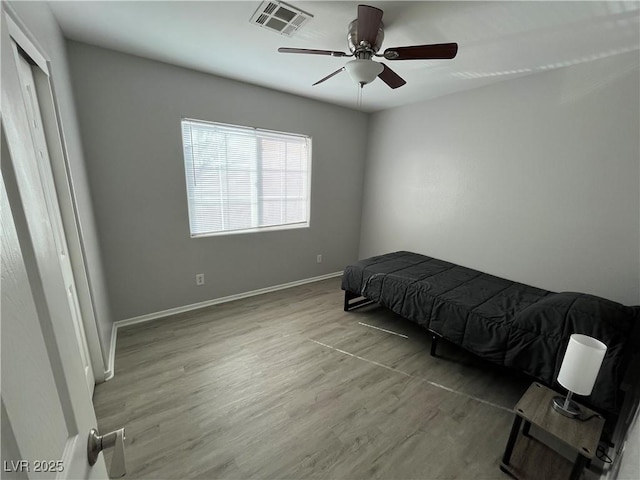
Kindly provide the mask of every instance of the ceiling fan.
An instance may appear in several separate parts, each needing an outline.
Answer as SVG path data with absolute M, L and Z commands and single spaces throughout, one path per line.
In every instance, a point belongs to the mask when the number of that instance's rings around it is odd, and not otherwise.
M 373 61 L 373 57 L 383 57 L 388 61 L 404 60 L 451 59 L 456 56 L 458 48 L 457 43 L 406 46 L 386 49 L 383 54 L 377 54 L 384 39 L 384 27 L 382 21 L 383 11 L 375 7 L 364 5 L 358 5 L 358 17 L 349 24 L 348 35 L 350 54 L 341 51 L 321 50 L 282 47 L 277 50 L 281 53 L 291 53 L 324 55 L 338 57 L 356 57 L 344 66 L 313 84 L 315 86 L 346 70 L 355 82 L 362 87 L 378 77 L 393 89 L 406 85 L 406 81 L 386 65 L 380 62 Z

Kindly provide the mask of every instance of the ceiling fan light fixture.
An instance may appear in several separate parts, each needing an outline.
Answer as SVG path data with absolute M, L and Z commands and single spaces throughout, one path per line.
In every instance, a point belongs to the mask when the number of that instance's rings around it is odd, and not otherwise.
M 348 62 L 344 67 L 352 79 L 359 85 L 365 85 L 372 82 L 384 69 L 383 65 L 375 61 L 363 59 L 356 59 Z

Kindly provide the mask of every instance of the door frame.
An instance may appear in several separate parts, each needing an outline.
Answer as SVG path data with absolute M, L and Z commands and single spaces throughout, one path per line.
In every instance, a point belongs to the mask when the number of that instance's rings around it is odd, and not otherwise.
M 73 182 L 64 133 L 60 116 L 59 104 L 51 71 L 53 67 L 50 60 L 35 38 L 21 21 L 7 2 L 1 2 L 4 11 L 9 35 L 38 67 L 32 69 L 41 112 L 43 128 L 48 147 L 53 179 L 63 224 L 78 299 L 89 352 L 90 361 L 96 383 L 103 383 L 107 378 L 107 368 L 99 338 L 95 307 L 93 300 L 90 277 L 88 272 L 84 242 L 81 233 L 81 223 L 73 187 Z
M 28 478 L 43 478 L 54 469 L 60 479 L 94 479 L 107 477 L 103 455 L 93 467 L 88 462 L 88 435 L 97 422 L 82 363 L 57 249 L 50 223 L 49 213 L 41 183 L 38 165 L 14 52 L 14 42 L 10 39 L 3 2 L 0 12 L 1 87 L 2 116 L 0 120 L 0 134 L 3 153 L 0 167 L 3 234 L 3 266 L 7 258 L 7 267 L 2 270 L 3 295 L 6 280 L 8 294 L 3 299 L 3 312 L 6 304 L 8 316 L 2 320 L 3 329 L 8 324 L 8 356 L 3 357 L 12 370 L 6 372 L 10 388 L 2 388 L 3 440 L 7 439 L 10 447 L 5 450 L 3 441 L 2 454 L 23 455 L 9 471 L 20 477 L 30 471 Z M 43 396 L 34 393 L 45 381 L 43 375 L 52 381 Z M 44 475 L 38 475 L 35 463 L 40 460 L 48 462 Z M 34 400 L 25 411 L 23 399 L 25 393 Z M 56 442 L 48 452 L 42 438 Z M 40 450 L 57 458 L 41 458 Z M 30 384 L 30 372 L 36 381 Z M 56 463 L 49 469 L 49 460 Z

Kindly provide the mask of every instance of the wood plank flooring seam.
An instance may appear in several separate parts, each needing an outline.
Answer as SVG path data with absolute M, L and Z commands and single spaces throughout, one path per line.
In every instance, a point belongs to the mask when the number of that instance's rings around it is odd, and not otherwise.
M 372 325 L 367 324 L 362 322 L 358 322 L 359 325 L 371 328 L 378 330 L 407 339 L 409 338 L 408 336 L 403 334 L 399 333 Z
M 359 356 L 351 353 L 326 344 L 312 339 L 308 339 L 309 341 L 338 352 L 369 363 L 401 374 L 410 378 L 415 378 L 410 374 L 394 368 Z
M 423 382 L 435 387 L 473 400 L 498 409 L 511 413 L 513 410 L 468 394 L 456 390 L 420 377 L 415 376 L 403 371 L 374 361 L 331 346 L 321 342 L 311 339 L 307 339 L 314 343 L 360 360 L 386 369 Z

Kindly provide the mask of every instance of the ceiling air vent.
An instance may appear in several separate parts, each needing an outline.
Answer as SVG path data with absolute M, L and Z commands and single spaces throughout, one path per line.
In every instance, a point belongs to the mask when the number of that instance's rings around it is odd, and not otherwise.
M 265 0 L 251 18 L 250 22 L 257 25 L 271 30 L 283 35 L 290 37 L 313 16 L 297 8 L 282 2 L 271 0 Z

